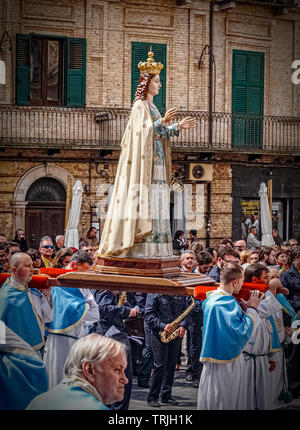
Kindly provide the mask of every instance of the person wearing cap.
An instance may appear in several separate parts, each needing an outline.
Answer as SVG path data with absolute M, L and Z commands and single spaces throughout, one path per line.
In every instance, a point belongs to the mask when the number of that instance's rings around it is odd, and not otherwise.
M 254 224 L 250 226 L 250 231 L 247 238 L 247 249 L 254 250 L 256 250 L 260 248 L 262 244 L 257 238 L 257 231 L 256 224 L 255 226 Z

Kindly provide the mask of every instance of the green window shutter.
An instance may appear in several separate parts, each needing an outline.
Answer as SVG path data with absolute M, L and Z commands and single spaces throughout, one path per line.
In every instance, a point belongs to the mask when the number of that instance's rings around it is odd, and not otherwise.
M 71 38 L 66 41 L 67 46 L 66 51 L 66 83 L 65 87 L 66 91 L 65 95 L 66 99 L 66 105 L 72 107 L 78 107 L 85 106 L 86 102 L 86 39 L 79 39 Z
M 17 34 L 16 37 L 16 103 L 19 105 L 28 105 L 30 97 L 30 35 L 21 34 Z
M 264 88 L 264 53 L 259 52 L 241 51 L 233 50 L 232 87 L 232 147 L 261 147 L 263 134 L 263 122 L 262 118 L 263 114 Z
M 131 85 L 131 100 L 133 101 L 137 86 L 139 82 L 140 72 L 138 68 L 138 63 L 141 61 L 146 61 L 148 57 L 148 53 L 151 46 L 155 61 L 163 63 L 164 67 L 160 73 L 161 88 L 158 95 L 154 97 L 154 102 L 157 107 L 161 113 L 165 113 L 166 103 L 166 45 L 162 44 L 137 42 L 132 42 L 132 62 Z

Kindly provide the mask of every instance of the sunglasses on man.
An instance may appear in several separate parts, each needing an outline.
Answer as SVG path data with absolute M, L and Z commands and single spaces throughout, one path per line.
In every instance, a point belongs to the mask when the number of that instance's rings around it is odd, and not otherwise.
M 43 245 L 42 247 L 46 249 L 53 249 L 53 245 Z

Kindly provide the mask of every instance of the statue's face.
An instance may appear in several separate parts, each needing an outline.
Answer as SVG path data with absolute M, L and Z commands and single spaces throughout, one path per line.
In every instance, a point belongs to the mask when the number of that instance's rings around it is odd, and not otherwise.
M 153 96 L 157 95 L 159 92 L 160 87 L 161 89 L 160 77 L 159 79 L 159 74 L 156 74 L 151 80 L 148 89 L 148 93 Z

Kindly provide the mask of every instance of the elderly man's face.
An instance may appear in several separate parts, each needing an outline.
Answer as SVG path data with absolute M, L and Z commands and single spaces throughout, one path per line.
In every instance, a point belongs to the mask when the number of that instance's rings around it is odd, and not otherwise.
M 23 285 L 27 284 L 31 281 L 33 273 L 33 265 L 32 260 L 30 256 L 25 254 L 26 255 L 23 255 L 17 267 L 12 267 L 12 277 L 18 282 Z
M 193 269 L 195 261 L 195 258 L 194 254 L 190 253 L 185 253 L 182 260 L 182 265 L 189 271 L 191 271 Z
M 94 365 L 94 381 L 90 381 L 95 388 L 101 396 L 103 400 L 104 404 L 109 405 L 115 402 L 123 400 L 124 394 L 124 385 L 127 384 L 128 380 L 124 372 L 127 365 L 127 360 L 125 354 L 121 352 L 117 356 L 113 358 L 107 357 L 100 365 L 98 364 Z
M 62 237 L 56 240 L 56 244 L 58 248 L 62 248 L 64 245 L 64 237 Z

